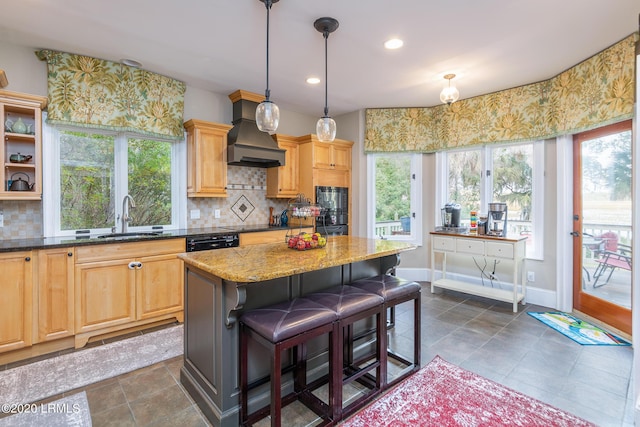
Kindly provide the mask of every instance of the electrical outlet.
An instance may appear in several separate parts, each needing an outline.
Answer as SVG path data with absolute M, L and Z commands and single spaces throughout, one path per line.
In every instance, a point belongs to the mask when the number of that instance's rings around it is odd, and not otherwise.
M 530 282 L 534 282 L 535 280 L 535 275 L 533 271 L 528 271 L 527 274 L 527 281 Z
M 215 209 L 214 212 L 214 218 L 219 219 L 221 216 L 220 209 Z

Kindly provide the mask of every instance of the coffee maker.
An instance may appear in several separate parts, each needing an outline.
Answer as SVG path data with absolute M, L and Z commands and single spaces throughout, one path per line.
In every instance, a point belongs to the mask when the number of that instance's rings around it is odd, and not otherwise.
M 460 224 L 460 219 L 461 205 L 452 203 L 447 203 L 444 208 L 441 209 L 442 221 L 442 226 L 445 228 L 459 228 L 461 223 Z
M 507 207 L 506 203 L 494 202 L 489 204 L 489 208 L 487 218 L 486 234 L 488 235 L 500 237 L 505 237 L 507 232 Z

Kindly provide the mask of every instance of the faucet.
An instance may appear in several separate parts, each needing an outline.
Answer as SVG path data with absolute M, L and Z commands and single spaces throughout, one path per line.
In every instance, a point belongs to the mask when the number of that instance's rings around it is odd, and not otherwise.
M 129 216 L 129 208 L 135 208 L 136 206 L 134 201 L 132 197 L 128 194 L 124 196 L 123 200 L 121 220 L 122 224 L 121 230 L 122 234 L 127 232 L 128 223 L 131 219 Z

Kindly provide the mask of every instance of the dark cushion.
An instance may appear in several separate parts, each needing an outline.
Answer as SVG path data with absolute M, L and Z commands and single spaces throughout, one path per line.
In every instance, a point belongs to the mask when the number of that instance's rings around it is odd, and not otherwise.
M 337 320 L 337 315 L 334 311 L 306 298 L 297 298 L 292 300 L 248 311 L 242 314 L 241 322 L 271 342 L 276 343 Z
M 348 317 L 362 311 L 384 304 L 384 299 L 380 296 L 362 289 L 346 285 L 342 286 L 340 285 L 306 295 L 305 297 L 315 302 L 336 312 L 339 319 Z
M 386 274 L 358 280 L 350 283 L 350 285 L 379 295 L 383 297 L 387 301 L 393 300 L 397 298 L 404 297 L 421 291 L 421 287 L 416 281 L 410 281 L 387 274 Z

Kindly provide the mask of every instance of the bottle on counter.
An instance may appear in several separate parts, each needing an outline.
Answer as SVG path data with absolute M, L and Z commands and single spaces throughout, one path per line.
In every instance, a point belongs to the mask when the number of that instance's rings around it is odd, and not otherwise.
M 471 211 L 470 212 L 470 234 L 477 234 L 477 226 L 478 220 L 477 211 L 473 210 Z

